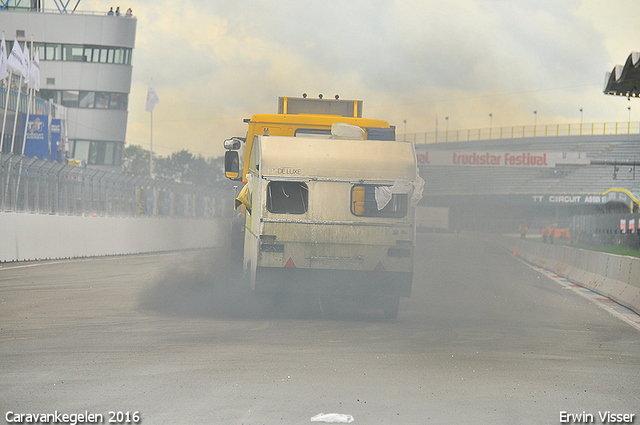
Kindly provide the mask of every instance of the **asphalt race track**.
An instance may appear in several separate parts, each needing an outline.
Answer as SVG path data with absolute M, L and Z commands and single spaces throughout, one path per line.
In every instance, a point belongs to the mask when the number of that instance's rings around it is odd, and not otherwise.
M 633 422 L 640 422 L 640 332 L 596 305 L 527 266 L 499 246 L 463 235 L 419 235 L 412 298 L 402 300 L 398 320 L 385 321 L 381 312 L 348 302 L 335 302 L 331 308 L 315 299 L 251 300 L 234 283 L 239 273 L 221 249 L 34 263 L 3 264 L 0 270 L 0 405 L 3 420 L 12 423 L 28 414 L 95 414 L 88 423 L 121 419 L 120 423 L 140 422 L 146 424 L 304 424 L 319 413 L 352 414 L 355 424 L 558 424 L 572 414 L 593 415 L 593 423 L 602 423 L 598 412 L 633 415 Z

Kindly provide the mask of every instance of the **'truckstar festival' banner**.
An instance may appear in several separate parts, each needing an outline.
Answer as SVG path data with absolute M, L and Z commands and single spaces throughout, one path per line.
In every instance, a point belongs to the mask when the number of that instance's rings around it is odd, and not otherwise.
M 522 167 L 526 168 L 531 167 L 554 168 L 558 163 L 567 164 L 588 164 L 589 160 L 584 153 L 570 152 L 492 151 L 463 151 L 425 150 L 416 145 L 416 150 L 417 162 L 419 166 L 437 165 L 452 166 L 491 166 Z
M 32 157 L 36 157 L 40 159 L 48 159 L 49 157 L 48 124 L 47 126 L 48 116 L 44 115 L 29 115 L 29 125 L 27 126 L 26 143 L 24 150 L 25 156 Z M 23 115 L 23 129 L 26 121 L 26 115 Z

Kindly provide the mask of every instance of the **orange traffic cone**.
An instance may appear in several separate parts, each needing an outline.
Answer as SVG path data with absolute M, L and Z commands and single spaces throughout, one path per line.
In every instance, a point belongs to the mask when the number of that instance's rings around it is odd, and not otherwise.
M 514 247 L 513 254 L 513 256 L 517 256 L 517 247 Z

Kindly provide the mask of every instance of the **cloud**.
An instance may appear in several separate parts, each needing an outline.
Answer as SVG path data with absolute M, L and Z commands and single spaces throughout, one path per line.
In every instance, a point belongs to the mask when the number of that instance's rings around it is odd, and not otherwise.
M 627 38 L 637 37 L 638 25 L 632 18 L 601 11 L 602 3 L 595 0 L 439 0 L 426 2 L 418 0 L 287 1 L 244 0 L 221 2 L 130 0 L 138 21 L 127 143 L 148 144 L 148 113 L 143 111 L 147 85 L 152 77 L 161 100 L 154 113 L 154 144 L 163 155 L 183 148 L 209 156 L 222 154 L 221 140 L 247 132 L 242 120 L 256 113 L 275 113 L 278 96 L 299 96 L 304 92 L 364 100 L 364 114 L 400 125 L 406 118 L 409 132 L 434 131 L 436 119 L 442 124 L 446 115 L 451 128 L 488 127 L 490 112 L 494 126 L 533 124 L 533 110 L 537 110 L 537 123 L 577 122 L 580 108 L 584 108 L 586 121 L 623 121 L 628 111 L 620 98 L 605 97 L 601 92 L 605 72 L 613 66 L 612 61 L 622 64 L 632 49 Z M 84 9 L 107 10 L 110 2 L 85 0 Z M 613 0 L 611 10 L 638 9 L 632 1 Z M 613 49 L 616 40 L 627 40 L 624 49 Z M 624 38 L 615 35 L 622 23 Z

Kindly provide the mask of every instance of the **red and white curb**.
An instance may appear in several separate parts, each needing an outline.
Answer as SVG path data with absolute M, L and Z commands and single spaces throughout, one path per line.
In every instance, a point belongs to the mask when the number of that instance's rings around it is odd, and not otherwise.
M 558 275 L 554 272 L 533 265 L 521 260 L 524 264 L 541 273 L 562 286 L 566 289 L 571 290 L 592 302 L 592 303 L 608 312 L 617 318 L 625 322 L 640 332 L 640 316 L 632 310 L 625 307 L 608 298 L 589 289 L 573 283 L 563 277 Z

